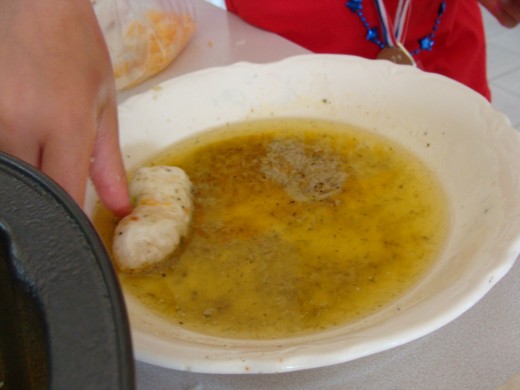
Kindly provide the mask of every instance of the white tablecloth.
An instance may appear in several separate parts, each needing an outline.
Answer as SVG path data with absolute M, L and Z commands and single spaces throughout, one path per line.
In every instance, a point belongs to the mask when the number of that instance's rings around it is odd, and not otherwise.
M 188 389 L 192 390 L 265 389 L 296 389 L 300 390 L 337 389 L 458 389 L 497 389 L 503 386 L 509 390 L 520 389 L 520 261 L 508 274 L 484 299 L 456 320 L 437 331 L 420 339 L 400 347 L 368 357 L 329 367 L 281 374 L 221 375 L 200 374 L 165 369 L 136 361 L 136 378 L 138 390 Z M 135 94 L 146 90 L 160 82 L 185 73 L 209 67 L 226 65 L 239 61 L 263 63 L 275 61 L 292 55 L 305 54 L 306 50 L 279 37 L 248 25 L 236 17 L 201 0 L 194 0 L 198 25 L 197 33 L 182 53 L 168 69 L 140 86 L 119 95 L 120 102 Z

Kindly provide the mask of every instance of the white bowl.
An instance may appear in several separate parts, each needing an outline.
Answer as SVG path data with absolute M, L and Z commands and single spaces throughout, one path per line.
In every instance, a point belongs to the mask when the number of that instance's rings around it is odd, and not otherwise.
M 171 80 L 143 94 L 132 98 L 120 106 L 121 142 L 128 170 L 134 168 L 172 143 L 185 137 L 225 123 L 276 116 L 324 118 L 345 122 L 383 134 L 401 144 L 419 156 L 438 176 L 449 198 L 452 216 L 451 232 L 445 249 L 431 271 L 417 286 L 387 308 L 364 320 L 339 328 L 310 336 L 277 340 L 250 341 L 223 339 L 190 332 L 159 318 L 126 293 L 135 353 L 138 360 L 175 369 L 211 373 L 270 373 L 312 368 L 344 362 L 391 348 L 424 336 L 456 318 L 482 298 L 511 268 L 520 251 L 520 184 L 517 178 L 520 171 L 520 138 L 504 115 L 494 110 L 484 98 L 462 85 L 443 77 L 426 73 L 411 67 L 338 55 L 304 55 L 265 65 L 243 63 L 200 71 Z M 91 186 L 87 198 L 87 213 L 92 213 L 96 197 Z

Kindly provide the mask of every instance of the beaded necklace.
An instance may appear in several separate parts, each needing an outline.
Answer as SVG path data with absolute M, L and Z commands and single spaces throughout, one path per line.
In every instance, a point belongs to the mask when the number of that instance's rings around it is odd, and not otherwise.
M 386 59 L 396 63 L 403 64 L 415 65 L 414 56 L 423 51 L 431 51 L 434 44 L 435 33 L 437 32 L 446 8 L 447 0 L 442 0 L 437 11 L 437 16 L 430 32 L 418 40 L 418 47 L 413 50 L 409 51 L 401 44 L 404 37 L 408 20 L 410 5 L 411 0 L 399 0 L 394 21 L 389 18 L 383 0 L 374 0 L 375 5 L 378 13 L 380 25 L 380 31 L 377 27 L 370 24 L 363 13 L 363 0 L 349 0 L 344 4 L 351 12 L 357 15 L 367 32 L 365 39 L 382 48 L 377 58 L 382 59 Z

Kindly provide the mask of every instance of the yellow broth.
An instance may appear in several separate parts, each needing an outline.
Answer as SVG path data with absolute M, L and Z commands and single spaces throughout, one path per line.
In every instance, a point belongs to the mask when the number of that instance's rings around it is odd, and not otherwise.
M 449 223 L 447 201 L 438 182 L 430 170 L 416 157 L 383 137 L 341 124 L 307 119 L 278 119 L 233 124 L 180 142 L 148 164 L 176 165 L 185 170 L 194 185 L 195 208 L 191 233 L 171 262 L 171 266 L 158 273 L 138 276 L 120 275 L 124 287 L 153 311 L 188 329 L 208 334 L 232 338 L 265 339 L 299 336 L 353 322 L 373 313 L 401 296 L 425 274 L 442 248 Z M 99 208 L 94 220 L 108 246 L 117 219 Z

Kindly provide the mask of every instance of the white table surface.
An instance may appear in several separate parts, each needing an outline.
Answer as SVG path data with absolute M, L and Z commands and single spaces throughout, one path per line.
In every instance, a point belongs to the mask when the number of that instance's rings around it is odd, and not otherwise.
M 433 333 L 405 345 L 358 360 L 323 368 L 278 374 L 221 375 L 193 373 L 166 369 L 136 361 L 136 381 L 138 390 L 172 390 L 285 389 L 313 390 L 324 389 L 472 389 L 520 389 L 520 261 L 511 271 L 476 305 L 456 320 Z M 208 67 L 228 65 L 238 61 L 262 63 L 276 61 L 292 55 L 305 54 L 306 50 L 275 35 L 255 28 L 243 22 L 238 18 L 202 0 L 193 0 L 195 6 L 198 30 L 186 48 L 168 69 L 146 82 L 119 95 L 120 102 L 137 93 L 145 91 L 158 83 L 179 75 Z

